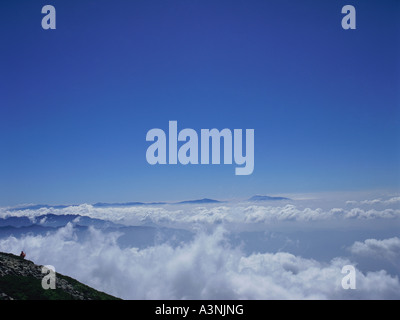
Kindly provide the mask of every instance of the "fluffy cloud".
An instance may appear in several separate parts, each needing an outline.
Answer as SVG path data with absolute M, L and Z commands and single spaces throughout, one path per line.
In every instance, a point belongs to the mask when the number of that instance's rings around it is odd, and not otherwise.
M 335 258 L 328 263 L 304 258 L 286 252 L 245 254 L 239 249 L 230 245 L 223 228 L 219 227 L 210 233 L 200 232 L 194 240 L 177 247 L 172 247 L 166 244 L 149 247 L 141 250 L 132 247 L 120 248 L 117 243 L 118 233 L 105 233 L 90 227 L 85 239 L 78 241 L 73 224 L 69 223 L 55 233 L 44 236 L 34 236 L 30 235 L 20 238 L 10 237 L 0 240 L 0 250 L 17 253 L 22 249 L 27 252 L 28 258 L 39 264 L 54 265 L 57 271 L 71 276 L 96 288 L 127 299 L 348 299 L 400 299 L 400 284 L 398 279 L 389 275 L 384 271 L 363 273 L 357 270 L 357 290 L 345 290 L 341 288 L 342 267 L 353 262 L 343 258 Z M 391 240 L 389 245 L 386 241 L 384 246 L 395 250 L 398 240 Z
M 368 239 L 363 242 L 356 241 L 349 249 L 353 254 L 366 257 L 377 259 L 384 259 L 400 265 L 400 238 L 396 237 L 391 238 L 382 240 L 372 239 Z
M 328 211 L 324 211 L 320 208 L 312 209 L 311 208 L 299 209 L 294 205 L 289 204 L 283 207 L 261 206 L 251 206 L 244 208 L 243 212 L 245 213 L 245 222 L 252 223 L 256 223 L 270 221 L 301 221 L 324 220 L 332 216 L 332 213 Z
M 47 214 L 66 215 L 78 215 L 110 221 L 120 224 L 129 225 L 142 225 L 148 223 L 153 223 L 164 226 L 171 226 L 179 228 L 196 228 L 202 225 L 213 225 L 219 223 L 255 224 L 285 221 L 299 221 L 303 222 L 316 221 L 345 220 L 400 219 L 400 209 L 395 207 L 378 209 L 372 208 L 365 209 L 358 207 L 343 208 L 337 207 L 323 209 L 319 207 L 308 206 L 303 203 L 280 205 L 263 205 L 245 202 L 231 203 L 204 205 L 158 205 L 98 208 L 88 204 L 84 204 L 62 208 L 48 208 L 17 210 L 12 210 L 5 208 L 0 209 L 0 217 L 25 216 L 35 221 L 36 217 Z
M 375 199 L 356 201 L 354 200 L 346 201 L 347 206 L 348 205 L 392 205 L 396 205 L 400 204 L 400 197 L 398 196 L 394 197 L 392 197 L 384 200 L 382 199 Z
M 354 208 L 350 210 L 345 212 L 344 217 L 346 218 L 355 219 L 353 218 L 360 219 L 380 219 L 378 218 L 394 219 L 400 217 L 400 210 L 392 209 L 377 210 L 375 209 L 365 210 L 358 208 Z

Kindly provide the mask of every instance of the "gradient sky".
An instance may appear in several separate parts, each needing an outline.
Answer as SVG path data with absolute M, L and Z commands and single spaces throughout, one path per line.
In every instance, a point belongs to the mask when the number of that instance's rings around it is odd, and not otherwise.
M 400 1 L 301 1 L 231 0 L 61 1 L 7 1 L 0 3 L 0 122 L 0 206 L 24 203 L 61 203 L 145 201 L 164 201 L 206 197 L 215 198 L 245 197 L 257 194 L 387 189 L 399 191 L 400 185 L 400 21 Z M 168 120 L 178 120 L 178 129 L 193 128 L 198 132 L 204 128 L 255 129 L 255 169 L 251 176 L 234 176 L 235 165 L 148 165 L 145 154 L 150 143 L 145 140 L 147 131 L 153 128 L 168 130 Z M 41 29 L 41 7 L 47 4 L 55 5 L 57 15 L 57 30 Z M 341 8 L 348 3 L 357 9 L 357 30 L 341 29 Z

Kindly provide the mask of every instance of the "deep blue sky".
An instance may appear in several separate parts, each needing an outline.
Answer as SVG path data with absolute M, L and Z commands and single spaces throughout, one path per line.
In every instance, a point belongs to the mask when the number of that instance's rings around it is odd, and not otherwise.
M 298 1 L 236 0 L 84 1 L 6 1 L 0 4 L 0 120 L 0 205 L 23 203 L 76 203 L 174 200 L 206 197 L 219 198 L 246 197 L 253 194 L 384 189 L 400 190 L 400 106 L 399 27 L 400 1 Z M 235 165 L 177 165 L 151 166 L 146 162 L 145 153 L 150 143 L 145 141 L 147 131 L 157 127 L 168 131 L 168 120 L 178 120 L 178 129 L 226 128 L 255 129 L 255 170 L 251 176 L 234 176 Z M 41 29 L 41 7 L 47 4 L 55 5 L 57 13 L 57 30 Z M 346 4 L 353 4 L 357 11 L 357 30 L 341 29 L 341 8 Z

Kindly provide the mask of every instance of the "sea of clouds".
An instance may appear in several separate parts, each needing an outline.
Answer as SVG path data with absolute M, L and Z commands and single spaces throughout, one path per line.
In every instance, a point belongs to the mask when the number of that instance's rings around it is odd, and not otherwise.
M 350 199 L 341 201 L 302 200 L 254 202 L 243 201 L 227 202 L 205 205 L 194 204 L 176 205 L 151 205 L 101 208 L 85 204 L 56 209 L 49 207 L 30 209 L 0 208 L 0 218 L 15 217 L 29 217 L 33 223 L 41 224 L 36 218 L 47 214 L 64 215 L 71 214 L 109 221 L 122 226 L 149 226 L 157 228 L 173 228 L 187 230 L 194 236 L 177 243 L 159 241 L 144 247 L 120 243 L 121 232 L 117 229 L 111 232 L 91 226 L 85 232 L 85 237 L 79 236 L 79 218 L 51 232 L 44 234 L 28 233 L 17 237 L 12 235 L 0 239 L 0 251 L 19 253 L 23 247 L 28 258 L 38 264 L 53 265 L 57 271 L 75 278 L 97 289 L 125 299 L 400 299 L 400 197 L 393 196 L 385 198 L 357 200 Z M 341 282 L 345 275 L 341 272 L 344 265 L 353 265 L 356 269 L 356 289 L 343 289 Z

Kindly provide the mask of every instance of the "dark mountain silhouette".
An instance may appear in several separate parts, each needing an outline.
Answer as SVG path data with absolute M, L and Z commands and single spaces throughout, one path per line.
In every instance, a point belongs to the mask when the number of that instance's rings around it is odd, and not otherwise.
M 30 234 L 31 235 L 46 235 L 47 233 L 56 231 L 58 229 L 51 227 L 45 227 L 38 225 L 31 224 L 33 225 L 19 227 L 9 226 L 4 226 L 0 227 L 0 238 L 3 238 L 11 236 L 17 237 L 21 237 L 21 236 Z
M 32 222 L 29 218 L 25 216 L 21 217 L 17 217 L 11 216 L 13 217 L 9 217 L 0 219 L 0 227 L 12 226 L 17 227 L 28 226 L 32 224 Z
M 24 217 L 11 217 L 4 219 L 0 219 L 0 238 L 6 238 L 10 236 L 19 237 L 27 236 L 48 235 L 53 234 L 61 228 L 65 227 L 68 223 L 72 223 L 74 227 L 74 232 L 80 241 L 84 241 L 88 235 L 89 227 L 93 227 L 101 230 L 106 233 L 115 232 L 119 234 L 117 242 L 123 247 L 129 247 L 134 246 L 140 248 L 144 248 L 158 244 L 162 241 L 167 242 L 172 246 L 176 246 L 185 241 L 189 241 L 194 236 L 191 232 L 181 229 L 162 227 L 156 225 L 149 221 L 140 226 L 128 226 L 104 220 L 77 215 L 61 215 L 47 214 L 31 219 Z
M 45 227 L 52 227 L 56 228 L 61 226 L 65 226 L 69 222 L 77 224 L 81 226 L 93 226 L 99 228 L 116 227 L 121 226 L 110 221 L 83 216 L 75 214 L 64 214 L 59 215 L 53 214 L 44 214 L 30 219 L 24 216 L 22 217 L 14 217 L 0 218 L 0 228 L 9 226 L 16 227 L 28 227 L 34 225 L 39 225 Z

